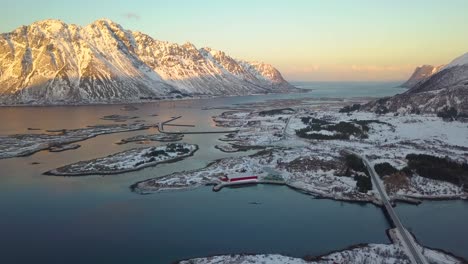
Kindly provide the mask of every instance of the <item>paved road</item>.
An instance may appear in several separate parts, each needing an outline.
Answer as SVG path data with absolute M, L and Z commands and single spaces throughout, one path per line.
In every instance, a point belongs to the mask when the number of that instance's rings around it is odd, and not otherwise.
M 380 195 L 386 210 L 393 221 L 403 240 L 402 242 L 410 252 L 411 256 L 410 257 L 413 263 L 420 264 L 428 264 L 425 258 L 419 250 L 419 248 L 414 244 L 414 240 L 409 238 L 409 236 L 406 230 L 402 224 L 399 218 L 396 214 L 390 202 L 387 194 L 373 167 L 366 158 L 352 151 L 347 151 L 358 156 L 362 159 L 368 170 L 375 184 L 376 188 Z
M 289 125 L 290 121 L 294 116 L 295 115 L 293 115 L 289 117 L 286 123 L 285 127 L 283 131 L 282 139 L 286 139 L 287 133 L 287 129 Z

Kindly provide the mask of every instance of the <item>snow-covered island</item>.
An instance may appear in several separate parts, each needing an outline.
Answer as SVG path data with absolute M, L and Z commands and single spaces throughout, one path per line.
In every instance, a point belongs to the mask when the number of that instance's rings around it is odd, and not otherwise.
M 247 175 L 255 175 L 259 177 L 259 181 L 269 183 L 273 181 L 276 184 L 284 184 L 292 188 L 320 197 L 338 199 L 336 200 L 378 202 L 378 197 L 373 192 L 361 191 L 356 187 L 359 177 L 366 177 L 364 173 L 350 169 L 346 160 L 346 156 L 335 151 L 319 155 L 308 147 L 300 148 L 284 148 L 280 147 L 264 150 L 250 156 L 226 158 L 215 161 L 205 168 L 186 172 L 178 172 L 165 176 L 144 181 L 135 184 L 131 187 L 135 192 L 147 194 L 153 192 L 194 188 L 199 186 L 223 184 L 223 177 L 233 177 Z
M 136 119 L 139 117 L 135 116 L 127 116 L 123 115 L 113 114 L 114 115 L 110 115 L 104 116 L 100 119 L 104 120 L 118 122 L 125 122 L 131 119 Z
M 218 126 L 237 128 L 239 132 L 226 135 L 216 147 L 222 151 L 231 152 L 255 149 L 264 149 L 256 154 L 244 157 L 237 157 L 218 160 L 201 169 L 187 172 L 180 172 L 133 184 L 132 189 L 137 192 L 144 193 L 199 187 L 198 186 L 220 184 L 223 177 L 232 177 L 248 175 L 257 175 L 260 183 L 269 181 L 272 173 L 288 186 L 317 196 L 349 201 L 362 201 L 379 203 L 380 197 L 375 191 L 365 170 L 356 169 L 346 163 L 347 158 L 343 154 L 343 150 L 350 150 L 365 156 L 379 172 L 391 199 L 411 201 L 415 199 L 466 199 L 468 182 L 468 124 L 458 121 L 448 122 L 434 115 L 418 115 L 414 114 L 398 115 L 392 113 L 380 114 L 365 112 L 339 111 L 340 108 L 331 109 L 326 107 L 313 109 L 307 106 L 295 105 L 279 109 L 270 108 L 277 103 L 272 102 L 270 106 L 264 104 L 256 109 L 238 109 L 225 112 L 213 118 Z M 426 159 L 435 159 L 439 176 L 427 173 L 428 169 L 424 167 Z M 378 169 L 384 165 L 389 165 L 394 169 L 386 174 Z M 458 178 L 446 178 L 447 171 L 456 172 Z
M 0 159 L 24 156 L 30 155 L 42 150 L 57 150 L 56 146 L 61 146 L 95 137 L 99 135 L 147 129 L 150 127 L 139 123 L 135 123 L 133 124 L 122 124 L 89 126 L 85 128 L 75 129 L 63 129 L 51 131 L 47 134 L 20 134 L 5 136 L 0 136 Z
M 50 152 L 62 152 L 64 151 L 76 149 L 82 147 L 78 144 L 64 144 L 66 145 L 62 145 L 50 146 L 49 149 Z
M 108 174 L 115 174 L 139 170 L 146 167 L 153 166 L 162 163 L 176 162 L 177 161 L 193 155 L 198 149 L 197 145 L 182 143 L 174 143 L 161 146 L 131 149 L 104 157 L 91 160 L 78 162 L 45 172 L 46 175 L 69 176 L 99 175 Z
M 395 229 L 390 229 L 388 233 L 392 241 L 392 244 L 363 244 L 352 246 L 347 249 L 341 251 L 337 251 L 321 256 L 307 256 L 303 258 L 297 258 L 276 254 L 235 254 L 196 258 L 188 260 L 183 260 L 176 263 L 182 264 L 249 264 L 253 263 L 276 264 L 323 264 L 346 263 L 368 263 L 391 264 L 410 264 L 411 262 L 407 256 Z M 461 264 L 465 262 L 464 260 L 437 250 L 427 248 L 423 248 L 422 251 L 428 263 L 447 264 Z
M 139 135 L 132 137 L 124 139 L 123 139 L 115 144 L 126 144 L 131 142 L 135 142 L 139 144 L 141 144 L 152 141 L 167 142 L 173 142 L 182 140 L 184 136 L 183 134 L 151 134 L 149 135 Z

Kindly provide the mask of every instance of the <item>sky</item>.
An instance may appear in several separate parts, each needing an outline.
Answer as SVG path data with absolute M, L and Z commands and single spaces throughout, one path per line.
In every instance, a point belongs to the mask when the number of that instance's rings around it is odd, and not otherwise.
M 468 51 L 468 0 L 394 0 L 390 1 L 372 0 L 268 0 L 134 0 L 130 1 L 90 0 L 71 1 L 61 0 L 0 0 L 0 32 L 8 32 L 22 25 L 27 25 L 35 21 L 51 18 L 58 19 L 70 24 L 86 25 L 100 18 L 108 18 L 120 24 L 127 29 L 141 31 L 157 39 L 179 43 L 192 42 L 198 47 L 211 47 L 223 51 L 236 58 L 266 62 L 274 65 L 289 81 L 397 81 L 407 79 L 416 66 L 424 64 L 441 65 Z

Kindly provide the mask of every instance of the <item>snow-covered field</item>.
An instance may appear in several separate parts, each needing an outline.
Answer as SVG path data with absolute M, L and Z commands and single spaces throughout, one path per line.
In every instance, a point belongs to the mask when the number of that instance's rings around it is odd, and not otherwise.
M 425 178 L 415 174 L 408 179 L 407 185 L 400 188 L 395 192 L 389 192 L 390 197 L 407 197 L 411 198 L 442 199 L 449 199 L 462 197 L 466 197 L 466 193 L 464 193 L 463 188 L 454 184 L 437 180 Z M 387 187 L 390 185 L 384 180 Z
M 226 112 L 214 118 L 214 121 L 220 126 L 236 128 L 243 128 L 237 133 L 229 135 L 222 139 L 227 142 L 235 140 L 237 145 L 245 146 L 258 145 L 263 146 L 272 144 L 282 139 L 284 129 L 291 114 L 268 115 L 262 116 L 257 112 L 251 112 L 247 111 L 238 111 Z M 220 148 L 226 148 L 221 145 Z
M 68 165 L 44 173 L 50 175 L 72 176 L 108 174 L 114 174 L 138 170 L 150 166 L 154 166 L 160 163 L 169 162 L 173 162 L 192 155 L 198 149 L 197 145 L 182 143 L 176 143 L 153 147 L 131 149 L 104 157 L 86 161 L 82 161 Z

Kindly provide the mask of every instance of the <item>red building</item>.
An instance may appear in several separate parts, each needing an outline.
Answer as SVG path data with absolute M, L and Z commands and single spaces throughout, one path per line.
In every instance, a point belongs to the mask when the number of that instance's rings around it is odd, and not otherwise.
M 233 182 L 250 181 L 256 181 L 258 180 L 258 176 L 246 176 L 244 177 L 234 177 L 229 179 L 229 182 Z

